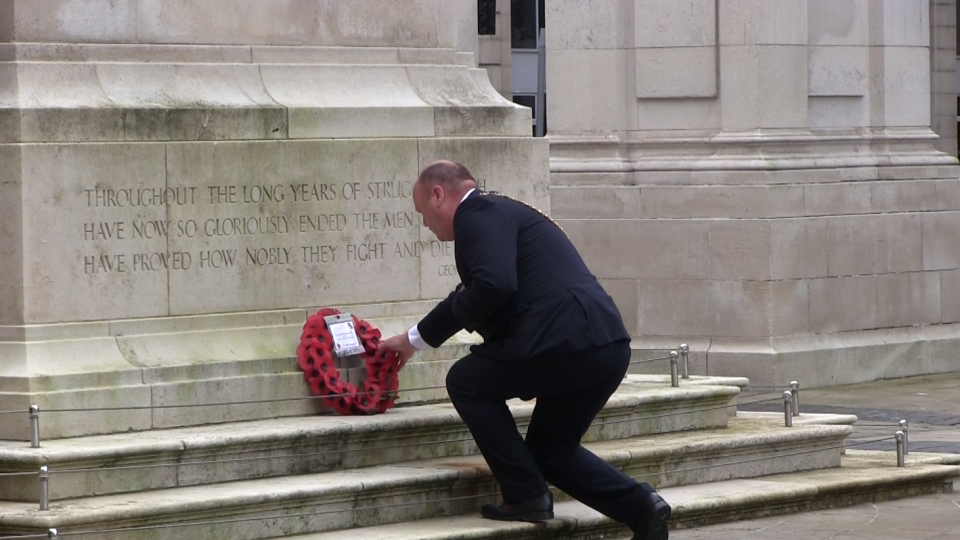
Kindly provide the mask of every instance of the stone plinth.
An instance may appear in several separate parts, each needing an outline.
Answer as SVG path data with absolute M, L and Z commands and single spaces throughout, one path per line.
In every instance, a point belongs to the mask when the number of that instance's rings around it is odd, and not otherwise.
M 956 369 L 960 333 L 958 299 L 960 204 L 957 159 L 934 149 L 935 134 L 930 129 L 930 12 L 927 0 L 801 0 L 779 1 L 703 0 L 614 0 L 595 10 L 572 0 L 548 5 L 547 28 L 552 209 L 620 305 L 639 344 L 659 348 L 687 341 L 704 357 L 709 375 L 746 375 L 754 384 L 782 384 L 794 379 L 816 386 Z
M 387 333 L 403 331 L 457 283 L 451 244 L 437 242 L 415 213 L 409 192 L 420 168 L 438 158 L 463 161 L 483 184 L 543 207 L 548 206 L 547 143 L 529 138 L 530 112 L 502 99 L 476 64 L 476 4 L 430 0 L 400 3 L 304 0 L 265 4 L 256 1 L 96 2 L 0 1 L 0 351 L 0 410 L 23 409 L 35 402 L 44 410 L 204 404 L 307 396 L 308 391 L 293 359 L 304 319 L 321 306 L 333 306 L 370 320 Z M 317 412 L 315 401 L 288 401 L 269 404 L 42 414 L 43 438 Z M 448 362 L 464 349 L 455 343 L 410 363 L 401 376 L 402 389 L 441 385 Z M 0 426 L 0 438 L 27 438 L 25 417 Z M 408 392 L 407 400 L 433 400 L 444 394 L 436 389 Z

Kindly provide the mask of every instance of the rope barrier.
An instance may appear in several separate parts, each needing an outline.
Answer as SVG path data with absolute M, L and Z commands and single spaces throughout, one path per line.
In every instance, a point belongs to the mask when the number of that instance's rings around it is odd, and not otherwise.
M 657 361 L 662 361 L 669 360 L 673 357 L 669 356 L 664 357 L 654 358 L 649 359 L 633 360 L 629 362 L 631 365 L 636 364 L 647 363 Z
M 0 473 L 0 477 L 7 477 L 28 476 L 34 476 L 38 475 L 38 472 L 8 472 L 4 473 Z
M 878 442 L 882 442 L 890 440 L 896 440 L 896 437 L 885 437 L 880 439 L 865 441 L 861 441 L 849 443 L 845 445 L 846 447 L 855 446 L 859 446 L 869 444 L 874 444 Z
M 350 393 L 332 394 L 321 396 L 306 396 L 286 398 L 279 398 L 209 403 L 135 406 L 111 407 L 69 408 L 55 408 L 41 409 L 40 413 L 67 413 L 90 412 L 111 412 L 126 411 L 187 408 L 248 405 L 297 401 L 312 401 L 334 397 L 350 397 L 362 395 L 362 392 L 348 392 Z M 446 385 L 437 385 L 435 386 L 418 387 L 398 390 L 398 392 L 408 392 L 445 389 Z M 671 360 L 670 356 L 664 357 L 631 361 L 631 364 L 645 363 L 657 361 Z M 0 414 L 10 414 L 28 412 L 21 410 L 11 410 L 7 411 L 0 411 Z
M 313 457 L 324 455 L 341 454 L 344 450 L 326 450 L 317 452 L 243 458 L 235 458 L 216 460 L 195 461 L 159 464 L 122 466 L 101 468 L 86 468 L 49 470 L 50 474 L 70 474 L 111 471 L 153 469 L 169 467 L 192 466 L 234 463 L 268 460 Z M 467 438 L 449 439 L 441 441 L 432 441 L 428 443 L 415 443 L 377 447 L 375 451 L 380 451 L 424 446 L 424 444 L 443 444 L 473 442 L 472 436 Z M 22 472 L 18 473 L 0 473 L 0 477 L 31 476 L 37 476 L 37 472 Z M 598 427 L 640 420 L 633 418 L 629 419 L 608 421 L 595 425 Z M 876 440 L 848 443 L 847 446 L 856 446 L 880 442 L 890 439 L 891 437 Z M 730 406 L 717 406 L 708 408 L 699 409 L 695 412 L 728 408 Z M 666 415 L 644 417 L 644 419 L 683 414 L 684 413 L 671 413 Z M 927 433 L 935 434 L 938 430 L 932 430 Z M 882 427 L 895 427 L 895 425 L 885 425 Z M 941 430 L 945 432 L 954 430 Z
M 33 535 L 11 536 L 4 536 L 0 537 L 0 540 L 16 540 L 39 539 L 47 539 L 49 538 L 48 534 L 37 534 Z
M 326 398 L 347 397 L 354 397 L 365 394 L 361 392 L 346 392 L 348 393 L 330 394 L 322 396 L 306 396 L 296 397 L 209 403 L 134 406 L 114 407 L 68 408 L 55 408 L 43 409 L 39 412 L 48 413 L 110 412 L 166 409 L 176 409 L 200 407 L 234 406 L 299 401 L 314 401 Z M 445 385 L 439 385 L 415 388 L 401 389 L 397 392 L 408 392 L 445 389 Z M 670 360 L 672 356 L 630 361 L 630 364 L 637 364 Z M 15 410 L 0 410 L 0 414 L 16 414 L 31 411 Z
M 0 415 L 12 414 L 16 414 L 29 413 L 29 410 L 19 409 L 17 410 L 0 410 Z M 0 537 L 0 540 L 3 540 L 4 537 Z

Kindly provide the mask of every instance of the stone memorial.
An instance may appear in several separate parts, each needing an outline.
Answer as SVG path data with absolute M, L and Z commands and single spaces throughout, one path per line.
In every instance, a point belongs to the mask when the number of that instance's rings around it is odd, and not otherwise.
M 530 112 L 503 99 L 475 65 L 477 5 L 470 1 L 299 0 L 1 0 L 0 5 L 0 411 L 40 406 L 42 438 L 61 437 L 319 412 L 316 401 L 294 399 L 267 403 L 228 403 L 308 396 L 294 357 L 303 321 L 320 307 L 334 306 L 369 320 L 388 334 L 406 330 L 457 282 L 451 244 L 437 242 L 412 207 L 411 190 L 419 169 L 437 158 L 463 161 L 484 185 L 543 207 L 548 206 L 548 144 L 530 137 Z M 400 375 L 410 401 L 438 399 L 447 365 L 471 338 L 460 335 L 452 345 L 418 356 Z M 29 429 L 26 414 L 4 417 L 0 438 L 26 440 Z

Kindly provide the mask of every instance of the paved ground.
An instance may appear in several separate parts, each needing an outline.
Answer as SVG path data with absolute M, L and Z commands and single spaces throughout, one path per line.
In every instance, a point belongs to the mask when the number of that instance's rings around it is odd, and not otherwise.
M 889 442 L 873 443 L 868 441 L 893 435 L 897 430 L 899 420 L 906 419 L 909 424 L 909 449 L 918 451 L 960 453 L 960 372 L 881 381 L 857 385 L 821 389 L 805 390 L 801 387 L 800 398 L 800 412 L 854 414 L 858 416 L 855 433 L 848 441 L 848 445 L 856 449 L 893 450 Z M 745 402 L 770 397 L 769 389 L 748 389 L 740 400 Z M 743 410 L 782 411 L 782 403 L 773 403 L 739 406 Z
M 820 511 L 717 525 L 694 529 L 671 531 L 670 540 L 783 540 L 787 539 L 804 540 L 951 540 L 960 539 L 960 493 L 951 493 L 854 506 L 841 509 Z
M 859 418 L 855 434 L 846 441 L 849 447 L 861 449 L 894 450 L 889 441 L 873 442 L 880 438 L 888 438 L 897 430 L 900 418 L 909 420 L 910 451 L 960 453 L 960 372 L 955 372 L 825 389 L 801 390 L 801 412 L 844 413 L 856 414 Z M 671 540 L 727 540 L 740 539 L 763 540 L 769 539 L 838 540 L 896 539 L 901 540 L 960 540 L 960 481 L 955 486 L 957 492 L 852 507 L 746 521 L 671 532 Z M 770 389 L 748 388 L 741 400 L 745 402 L 770 397 Z M 782 411 L 782 403 L 743 405 L 742 410 Z

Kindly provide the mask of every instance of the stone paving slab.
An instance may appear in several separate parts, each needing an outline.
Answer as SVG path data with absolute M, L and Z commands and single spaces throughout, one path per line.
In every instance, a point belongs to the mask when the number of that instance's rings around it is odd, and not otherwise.
M 859 417 L 854 433 L 848 440 L 848 456 L 873 454 L 875 460 L 893 460 L 891 441 L 871 444 L 857 443 L 891 435 L 902 417 L 909 420 L 911 454 L 907 458 L 907 463 L 937 459 L 944 463 L 960 464 L 960 371 L 956 372 L 878 381 L 847 386 L 815 389 L 801 389 L 801 411 L 852 414 Z M 779 540 L 785 538 L 812 540 L 881 540 L 885 539 L 938 540 L 960 540 L 960 494 L 952 492 L 781 516 L 746 520 L 691 529 L 671 531 L 671 540 Z M 740 402 L 748 402 L 765 395 L 747 388 Z M 741 405 L 739 409 L 774 410 L 769 407 Z
M 778 516 L 707 526 L 695 529 L 671 531 L 670 540 L 775 540 L 792 539 L 815 540 L 876 540 L 887 539 L 906 540 L 960 540 L 960 493 L 942 493 L 911 498 L 856 505 L 851 507 L 820 510 L 801 514 Z

